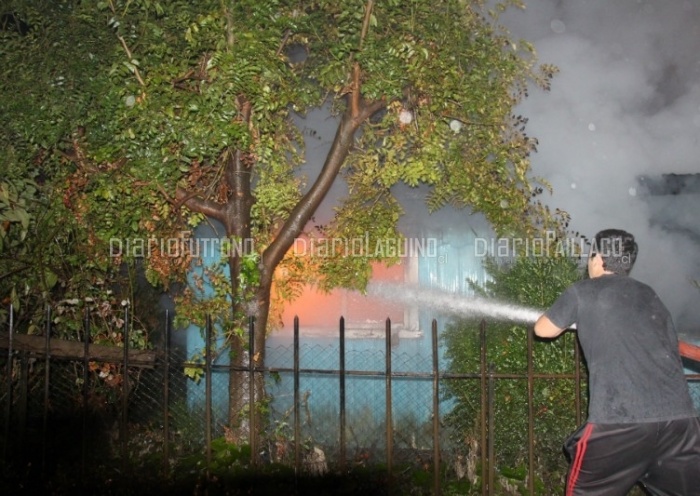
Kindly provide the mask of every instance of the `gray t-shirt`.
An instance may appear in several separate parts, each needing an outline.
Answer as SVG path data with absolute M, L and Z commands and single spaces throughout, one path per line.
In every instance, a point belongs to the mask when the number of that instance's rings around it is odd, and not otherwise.
M 578 282 L 568 288 L 545 314 L 559 328 L 566 328 L 576 322 L 578 337 L 589 369 L 589 423 L 612 423 L 652 422 L 697 416 L 689 392 L 678 350 L 678 340 L 670 314 L 652 288 L 630 277 L 617 275 L 605 275 Z

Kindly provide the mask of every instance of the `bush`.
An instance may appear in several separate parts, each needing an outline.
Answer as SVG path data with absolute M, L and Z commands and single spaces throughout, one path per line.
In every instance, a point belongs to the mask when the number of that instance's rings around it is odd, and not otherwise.
M 490 462 L 496 472 L 495 483 L 503 494 L 519 494 L 528 488 L 529 441 L 528 388 L 528 333 L 533 331 L 530 325 L 489 323 L 484 340 L 489 371 L 494 373 L 492 415 L 489 421 L 495 456 Z M 450 323 L 443 335 L 448 363 L 447 370 L 449 374 L 470 374 L 469 379 L 460 378 L 444 381 L 444 393 L 454 406 L 445 419 L 449 433 L 449 441 L 459 459 L 464 460 L 464 478 L 468 479 L 473 490 L 480 491 L 480 455 L 487 447 L 482 445 L 480 434 L 483 394 L 480 378 L 482 340 L 479 321 L 459 320 Z M 558 377 L 534 379 L 532 396 L 535 489 L 538 494 L 552 494 L 559 491 L 563 484 L 568 466 L 561 449 L 562 441 L 577 427 L 577 387 L 575 379 Z M 491 279 L 485 286 L 473 288 L 478 295 L 536 308 L 547 308 L 569 284 L 580 278 L 579 266 L 573 258 L 521 257 L 501 266 L 491 259 L 486 267 Z M 573 376 L 576 365 L 576 338 L 571 332 L 553 341 L 534 340 L 532 364 L 535 374 Z M 586 403 L 582 401 L 578 406 L 583 410 Z

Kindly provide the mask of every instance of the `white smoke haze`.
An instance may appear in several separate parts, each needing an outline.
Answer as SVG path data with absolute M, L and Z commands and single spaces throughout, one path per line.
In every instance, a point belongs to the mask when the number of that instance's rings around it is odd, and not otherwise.
M 622 0 L 531 0 L 524 11 L 513 11 L 502 20 L 514 37 L 533 42 L 541 63 L 551 63 L 559 67 L 550 92 L 533 90 L 517 111 L 529 118 L 528 133 L 539 140 L 538 152 L 531 157 L 533 173 L 552 183 L 554 194 L 544 199 L 551 207 L 560 207 L 572 216 L 571 228 L 589 237 L 599 230 L 612 227 L 626 229 L 637 236 L 640 252 L 632 275 L 654 287 L 670 309 L 681 331 L 700 337 L 700 292 L 691 282 L 700 279 L 700 191 L 682 195 L 648 195 L 639 178 L 643 176 L 658 177 L 662 174 L 700 174 L 700 1 Z

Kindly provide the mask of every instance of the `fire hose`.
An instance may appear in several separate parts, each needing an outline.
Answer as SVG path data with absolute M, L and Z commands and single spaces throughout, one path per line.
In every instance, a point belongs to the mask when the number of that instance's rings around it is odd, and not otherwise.
M 679 352 L 682 357 L 698 362 L 700 362 L 700 346 L 695 345 L 688 343 L 684 341 L 679 341 Z

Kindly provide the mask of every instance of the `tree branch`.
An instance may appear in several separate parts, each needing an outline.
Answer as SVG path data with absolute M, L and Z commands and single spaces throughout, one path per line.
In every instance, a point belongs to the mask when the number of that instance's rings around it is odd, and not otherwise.
M 280 56 L 287 42 L 291 36 L 292 32 L 290 29 L 287 29 L 284 34 L 283 38 L 276 53 L 276 56 Z
M 4 279 L 5 278 L 24 271 L 29 269 L 33 266 L 26 264 L 22 267 L 16 268 L 3 274 L 0 274 L 0 280 Z M 12 261 L 16 262 L 16 259 Z
M 349 105 L 341 120 L 334 139 L 323 166 L 318 176 L 308 191 L 297 204 L 289 216 L 273 241 L 265 250 L 262 256 L 264 267 L 261 277 L 262 284 L 269 282 L 275 267 L 282 259 L 326 195 L 336 178 L 350 151 L 354 138 L 354 134 L 362 122 L 353 115 Z
M 351 96 L 351 106 L 353 118 L 358 118 L 360 110 L 361 88 L 361 71 L 359 63 L 355 60 L 353 67 L 353 90 Z M 358 51 L 362 50 L 364 41 L 368 31 L 374 4 L 374 0 L 367 0 L 359 44 Z
M 220 221 L 221 222 L 225 222 L 225 211 L 224 206 L 211 200 L 203 198 L 197 193 L 189 193 L 182 188 L 177 188 L 176 193 L 176 203 L 174 203 L 174 208 L 178 209 L 183 205 L 193 211 Z
M 225 5 L 225 0 L 222 0 L 221 4 L 223 9 L 224 17 L 226 21 L 226 43 L 228 48 L 231 49 L 233 48 L 235 41 L 233 26 L 233 19 L 230 11 Z
M 235 162 L 232 164 L 226 164 L 225 175 L 227 184 L 231 190 L 236 191 L 238 179 L 237 175 L 243 173 L 249 173 L 249 171 L 242 170 L 241 150 L 236 150 L 235 155 Z M 250 121 L 252 113 L 252 104 L 247 100 L 242 97 L 237 97 L 237 104 L 239 108 L 240 116 L 241 120 L 250 126 Z
M 139 83 L 142 87 L 147 86 L 141 76 L 137 66 L 132 63 L 133 58 L 132 53 L 129 48 L 125 40 L 121 35 L 118 34 L 116 35 L 127 55 L 129 62 L 133 67 L 133 71 L 136 78 Z M 116 17 L 116 9 L 112 1 L 113 0 L 109 0 L 109 6 L 111 11 Z
M 382 99 L 367 103 L 361 106 L 360 111 L 357 117 L 361 123 L 363 121 L 370 118 L 373 114 L 377 112 L 386 106 L 386 101 L 383 97 Z
M 359 116 L 360 108 L 361 86 L 360 79 L 360 68 L 359 63 L 355 62 L 353 69 L 353 89 L 351 95 L 351 111 L 353 118 L 357 118 Z
M 371 18 L 371 14 L 374 4 L 374 0 L 368 0 L 365 9 L 365 15 L 363 20 L 363 24 L 362 28 L 360 41 L 358 49 L 362 51 L 363 43 L 368 31 Z
M 136 78 L 139 83 L 144 88 L 146 85 L 140 74 L 138 67 L 132 63 L 133 58 L 124 38 L 120 35 L 117 35 L 117 37 L 121 43 L 126 53 L 130 63 L 133 67 L 133 71 Z

